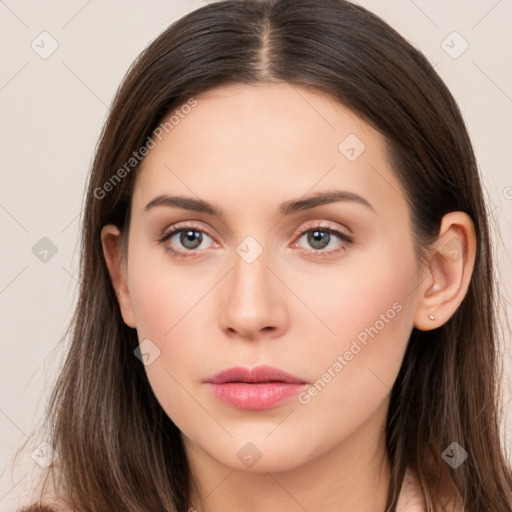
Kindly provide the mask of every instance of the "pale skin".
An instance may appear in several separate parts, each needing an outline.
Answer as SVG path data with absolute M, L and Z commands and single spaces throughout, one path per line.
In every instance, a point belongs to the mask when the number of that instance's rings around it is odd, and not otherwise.
M 101 232 L 104 253 L 125 324 L 137 329 L 139 340 L 151 339 L 161 353 L 145 370 L 152 388 L 163 409 L 182 432 L 183 441 L 199 491 L 191 496 L 190 505 L 204 512 L 235 510 L 262 512 L 271 510 L 336 512 L 343 511 L 374 512 L 384 509 L 390 472 L 384 450 L 384 428 L 391 387 L 396 378 L 413 327 L 426 331 L 442 325 L 453 315 L 467 291 L 475 258 L 476 242 L 472 221 L 464 212 L 451 212 L 443 218 L 437 240 L 427 253 L 427 262 L 420 262 L 415 251 L 406 196 L 387 159 L 383 137 L 344 106 L 321 93 L 281 83 L 225 86 L 196 97 L 197 106 L 149 152 L 142 164 L 133 195 L 127 259 L 116 248 L 120 230 L 109 224 Z M 389 321 L 306 405 L 292 397 L 265 411 L 233 409 L 213 396 L 203 380 L 228 367 L 270 364 L 315 384 L 367 327 L 375 326 L 383 313 Z M 337 190 L 353 193 L 367 201 L 342 200 L 280 217 L 281 203 Z M 223 212 L 224 217 L 163 205 L 144 210 L 147 204 L 161 194 L 205 200 Z M 321 249 L 296 230 L 326 226 L 353 237 L 351 244 L 331 233 L 329 243 Z M 157 238 L 178 222 L 180 227 L 205 233 L 193 250 L 182 245 L 179 233 L 161 244 Z M 352 162 L 337 147 L 351 133 L 365 144 L 365 150 Z M 249 235 L 264 251 L 250 264 L 236 250 Z M 236 454 L 250 441 L 262 456 L 251 468 L 244 464 Z M 172 257 L 165 247 L 194 254 L 198 257 Z M 385 313 L 395 304 L 401 306 L 391 320 Z M 457 258 L 446 247 L 462 251 Z

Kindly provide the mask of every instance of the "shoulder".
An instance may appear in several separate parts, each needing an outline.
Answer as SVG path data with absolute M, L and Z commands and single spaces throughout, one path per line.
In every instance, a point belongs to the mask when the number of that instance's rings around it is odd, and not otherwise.
M 421 485 L 417 476 L 411 469 L 407 469 L 402 486 L 396 510 L 403 512 L 427 512 L 427 506 Z M 463 507 L 454 506 L 448 509 L 444 508 L 443 510 L 447 510 L 450 512 L 465 512 Z
M 396 509 L 405 512 L 426 512 L 427 508 L 426 503 L 420 483 L 415 473 L 411 469 L 407 469 L 404 478 Z

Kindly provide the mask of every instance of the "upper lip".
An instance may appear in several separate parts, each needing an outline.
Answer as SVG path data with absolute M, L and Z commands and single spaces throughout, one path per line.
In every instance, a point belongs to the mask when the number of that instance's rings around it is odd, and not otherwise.
M 266 365 L 261 365 L 251 369 L 246 367 L 238 366 L 226 369 L 205 380 L 205 382 L 220 384 L 232 382 L 245 382 L 249 383 L 266 382 L 307 383 L 302 379 L 278 368 Z

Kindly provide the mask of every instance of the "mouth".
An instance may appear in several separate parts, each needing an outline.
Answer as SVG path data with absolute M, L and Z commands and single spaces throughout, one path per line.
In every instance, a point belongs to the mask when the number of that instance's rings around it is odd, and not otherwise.
M 206 382 L 215 384 L 236 383 L 246 383 L 250 384 L 267 383 L 277 383 L 306 384 L 305 380 L 282 370 L 268 365 L 261 365 L 252 369 L 240 366 L 229 368 L 220 372 L 206 380 Z
M 216 397 L 226 404 L 239 409 L 252 410 L 259 410 L 268 409 L 277 405 L 284 400 L 296 394 L 308 384 L 305 380 L 274 367 L 264 365 L 251 369 L 243 367 L 234 367 L 223 371 L 204 381 Z

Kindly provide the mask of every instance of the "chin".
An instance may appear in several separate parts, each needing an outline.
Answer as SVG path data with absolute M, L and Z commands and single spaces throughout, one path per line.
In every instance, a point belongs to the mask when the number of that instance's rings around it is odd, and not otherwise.
M 225 445 L 216 446 L 212 449 L 207 447 L 203 448 L 207 453 L 219 463 L 233 470 L 254 473 L 279 472 L 292 470 L 306 463 L 315 457 L 314 453 L 304 453 L 304 443 L 299 441 L 299 438 L 288 438 L 289 442 L 285 443 L 283 438 L 277 437 L 273 440 L 255 437 L 244 436 L 244 440 L 231 440 Z M 297 449 L 299 444 L 301 448 L 301 453 Z

